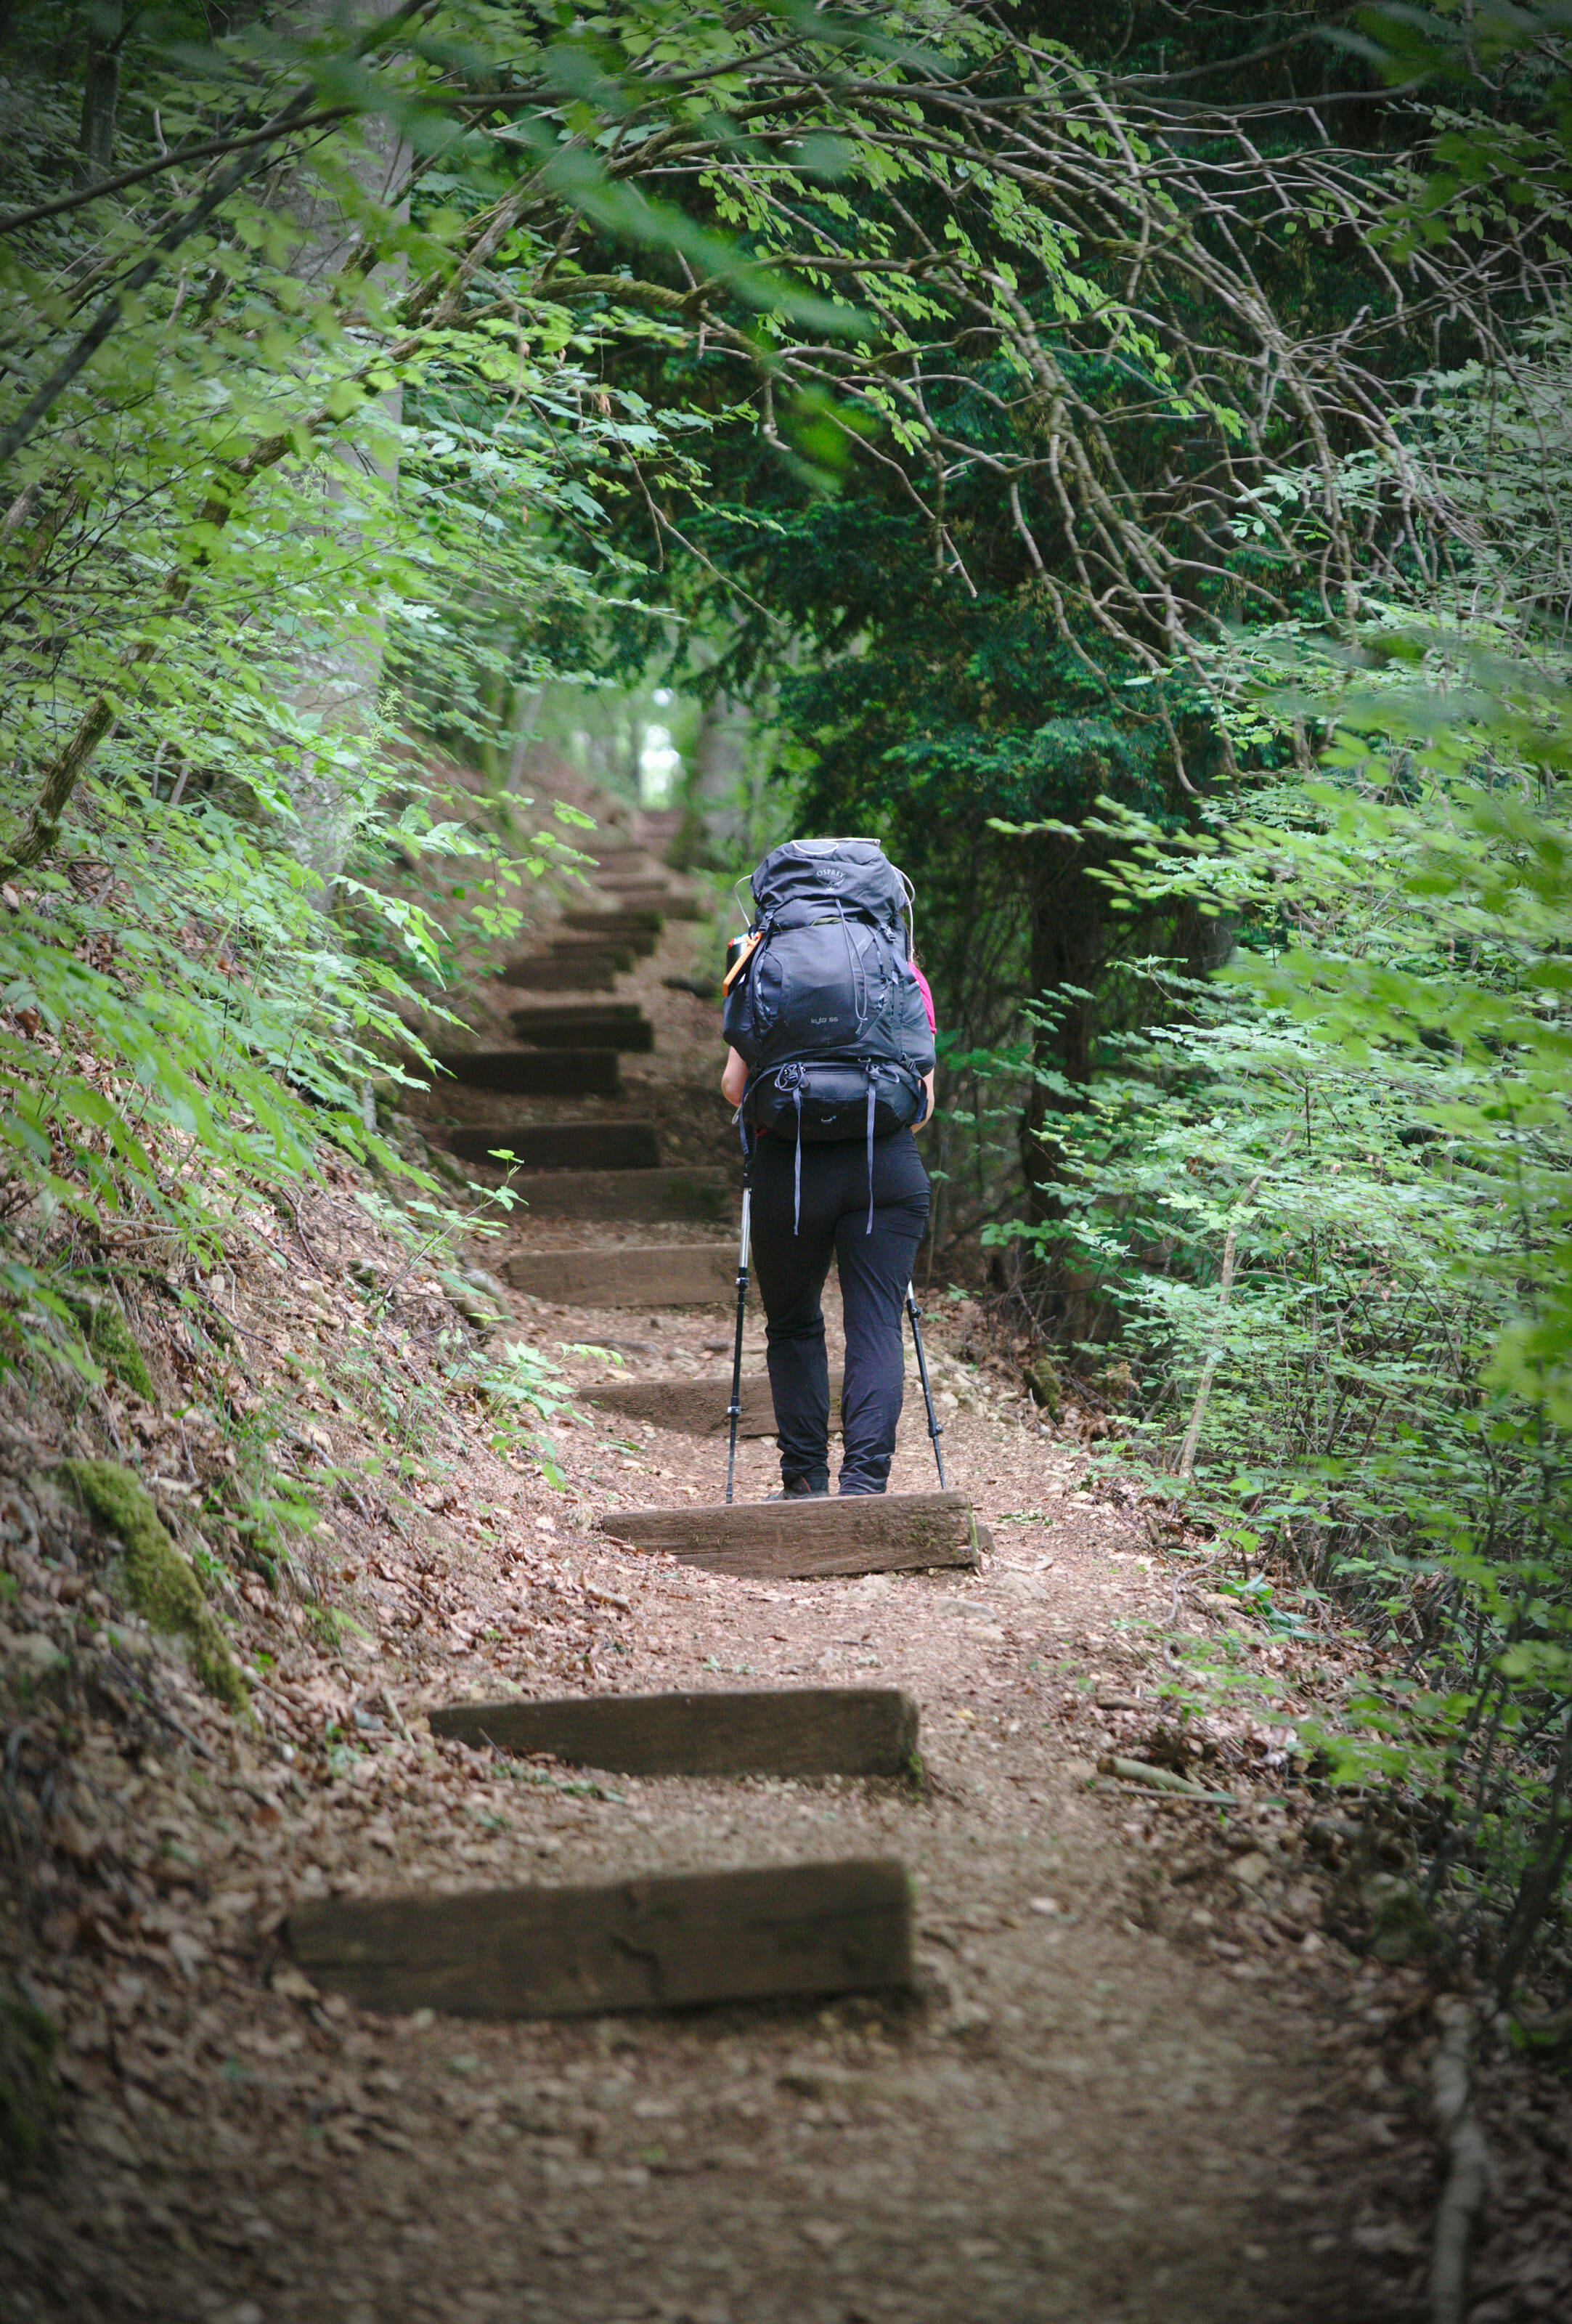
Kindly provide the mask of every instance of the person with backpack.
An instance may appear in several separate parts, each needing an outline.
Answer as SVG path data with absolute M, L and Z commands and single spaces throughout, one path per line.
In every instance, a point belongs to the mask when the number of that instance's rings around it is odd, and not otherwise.
M 935 1052 L 931 997 L 912 956 L 909 885 L 874 840 L 801 839 L 775 849 L 751 875 L 752 922 L 726 978 L 723 1030 L 729 1047 L 722 1093 L 735 1105 L 751 1174 L 751 1258 L 767 1318 L 768 1366 L 777 1426 L 783 1498 L 829 1492 L 829 1379 L 821 1294 L 832 1256 L 838 1264 L 846 1333 L 840 1495 L 885 1492 L 904 1396 L 903 1305 L 929 1211 L 929 1183 L 912 1135 L 933 1112 Z

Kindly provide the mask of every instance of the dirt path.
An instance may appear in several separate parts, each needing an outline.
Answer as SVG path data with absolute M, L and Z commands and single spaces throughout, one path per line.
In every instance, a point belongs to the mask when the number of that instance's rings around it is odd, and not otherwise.
M 1088 1486 L 1083 1449 L 1044 1430 L 962 1299 L 932 1303 L 951 1474 L 995 1531 L 983 1572 L 770 1585 L 730 1582 L 621 1549 L 594 1526 L 608 1505 L 720 1498 L 722 1444 L 598 1418 L 558 1432 L 564 1493 L 433 1400 L 398 1473 L 341 1385 L 365 1359 L 356 1285 L 384 1266 L 342 1187 L 303 1211 L 315 1270 L 275 1223 L 255 1229 L 262 1256 L 227 1287 L 247 1333 L 253 1392 L 318 1358 L 305 1406 L 345 1487 L 332 1508 L 332 1624 L 248 1590 L 240 1620 L 264 1725 L 251 1741 L 186 1691 L 167 1692 L 206 1762 L 171 1733 L 80 1714 L 97 1819 L 59 1884 L 29 1988 L 66 2029 L 65 2175 L 12 2204 L 0 2316 L 277 2324 L 663 2318 L 695 2324 L 1257 2324 L 1411 2317 L 1430 2191 L 1409 1971 L 1362 1969 L 1319 1931 L 1327 1884 L 1299 1814 L 1270 1803 L 1272 1724 L 1201 1704 L 1192 1726 L 1238 1808 L 1226 1813 L 1096 1784 L 1095 1761 L 1171 1720 L 1164 1640 L 1209 1628 L 1153 1551 L 1139 1512 Z M 281 1950 L 280 1923 L 295 1899 L 780 1863 L 866 1853 L 898 1856 L 916 1886 L 921 1983 L 911 1997 L 548 2024 L 376 2019 L 314 1995 Z M 422 1709 L 470 1697 L 832 1680 L 901 1685 L 920 1702 L 926 1784 L 638 1781 L 507 1763 L 428 1738 Z M 661 981 L 693 969 L 695 931 L 679 924 L 618 992 L 643 996 L 660 1029 L 655 1056 L 629 1061 L 621 1118 L 656 1104 L 711 1159 L 724 1131 L 712 1013 Z M 627 1377 L 727 1379 L 724 1310 L 584 1312 L 517 1302 L 520 1322 L 547 1348 L 612 1347 Z M 409 1284 L 388 1351 L 419 1386 L 436 1286 Z M 1240 1646 L 1264 1706 L 1292 1676 L 1289 1650 L 1264 1636 Z M 895 1487 L 926 1488 L 931 1455 L 915 1395 L 903 1423 Z M 522 1222 L 508 1240 L 529 1249 L 662 1234 Z M 40 1624 L 70 1619 L 17 1551 L 12 1560 Z M 740 1494 L 771 1489 L 773 1446 L 743 1446 Z M 563 1354 L 581 1388 L 609 1376 L 604 1358 Z M 507 1115 L 544 1120 L 586 1109 L 539 1102 Z

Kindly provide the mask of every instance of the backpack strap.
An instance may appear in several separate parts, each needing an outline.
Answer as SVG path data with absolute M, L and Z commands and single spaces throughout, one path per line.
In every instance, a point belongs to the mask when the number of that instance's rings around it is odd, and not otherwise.
M 794 1237 L 800 1234 L 801 1185 L 803 1134 L 803 1085 L 805 1076 L 804 1069 L 801 1063 L 793 1061 L 776 1070 L 776 1086 L 777 1090 L 789 1089 L 795 1112 L 795 1139 L 794 1167 Z
M 865 1065 L 868 1080 L 866 1129 L 867 1157 L 869 1182 L 869 1209 L 865 1234 L 871 1235 L 874 1208 L 873 1149 L 878 1075 L 878 1067 L 874 1061 L 867 1060 Z

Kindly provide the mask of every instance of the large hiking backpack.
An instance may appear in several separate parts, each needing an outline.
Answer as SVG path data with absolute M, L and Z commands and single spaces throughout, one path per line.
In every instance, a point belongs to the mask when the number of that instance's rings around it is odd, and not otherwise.
M 790 1133 L 800 1144 L 863 1137 L 869 1148 L 871 1225 L 872 1143 L 917 1120 L 924 1103 L 923 1075 L 907 1053 L 915 991 L 906 918 L 911 892 L 874 840 L 806 838 L 773 850 L 751 876 L 754 917 L 743 951 L 728 977 L 722 1030 L 750 1069 L 740 1111 L 747 1129 Z

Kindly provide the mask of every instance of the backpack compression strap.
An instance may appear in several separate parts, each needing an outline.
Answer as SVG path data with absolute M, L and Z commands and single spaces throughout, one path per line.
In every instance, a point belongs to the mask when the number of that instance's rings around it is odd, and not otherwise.
M 875 1061 L 868 1060 L 865 1065 L 868 1079 L 867 1105 L 867 1155 L 869 1183 L 869 1210 L 865 1234 L 871 1235 L 874 1208 L 873 1151 L 878 1071 Z

